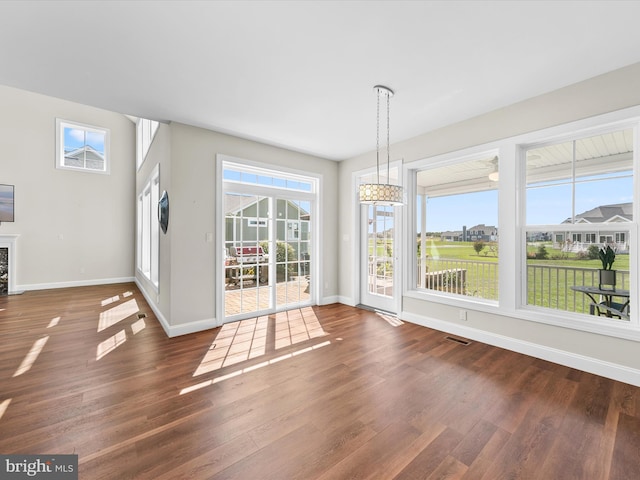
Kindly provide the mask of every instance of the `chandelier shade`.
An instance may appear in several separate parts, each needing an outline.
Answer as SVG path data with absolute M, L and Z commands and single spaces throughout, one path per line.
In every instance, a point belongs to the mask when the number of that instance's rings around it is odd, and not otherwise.
M 387 129 L 387 173 L 386 178 L 388 182 L 390 178 L 390 148 L 389 133 L 390 129 L 389 124 L 389 98 L 395 94 L 390 88 L 381 85 L 377 85 L 373 87 L 377 95 L 377 128 L 376 151 L 376 179 L 377 183 L 367 183 L 359 185 L 359 201 L 361 204 L 395 206 L 399 206 L 404 204 L 404 194 L 402 186 L 385 183 L 380 183 L 380 150 L 379 141 L 380 119 L 380 97 L 386 97 Z
M 361 204 L 382 205 L 398 206 L 403 204 L 403 189 L 400 185 L 382 184 L 361 184 L 359 187 L 359 200 Z

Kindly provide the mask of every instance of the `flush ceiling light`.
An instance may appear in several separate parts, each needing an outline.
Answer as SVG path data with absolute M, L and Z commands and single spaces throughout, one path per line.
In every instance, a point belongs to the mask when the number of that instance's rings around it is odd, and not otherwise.
M 394 185 L 387 183 L 380 183 L 380 163 L 379 159 L 380 153 L 379 139 L 380 121 L 380 97 L 386 97 L 387 109 L 387 180 L 389 183 L 390 173 L 389 110 L 390 98 L 395 94 L 390 88 L 380 85 L 373 86 L 377 96 L 377 136 L 376 149 L 377 183 L 360 184 L 359 189 L 359 200 L 361 204 L 397 206 L 403 204 L 403 188 L 399 185 Z

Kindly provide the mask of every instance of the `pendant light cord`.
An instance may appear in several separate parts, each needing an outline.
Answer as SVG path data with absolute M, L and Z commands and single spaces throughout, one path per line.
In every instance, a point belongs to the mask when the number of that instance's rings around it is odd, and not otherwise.
M 380 111 L 380 90 L 377 90 L 377 119 L 376 124 L 377 122 L 376 145 L 376 161 L 377 169 L 376 167 L 377 177 L 377 184 L 380 184 L 379 163 L 379 152 L 380 148 L 379 146 L 380 114 L 379 109 Z
M 387 93 L 387 148 L 387 178 L 386 183 L 390 185 L 390 128 L 390 112 L 389 114 L 390 106 L 390 95 L 391 94 Z

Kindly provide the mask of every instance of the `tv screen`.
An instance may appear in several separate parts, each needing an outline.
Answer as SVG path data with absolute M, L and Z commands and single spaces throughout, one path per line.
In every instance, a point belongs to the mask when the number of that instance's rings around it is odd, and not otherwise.
M 14 185 L 4 185 L 0 184 L 0 222 L 14 222 Z

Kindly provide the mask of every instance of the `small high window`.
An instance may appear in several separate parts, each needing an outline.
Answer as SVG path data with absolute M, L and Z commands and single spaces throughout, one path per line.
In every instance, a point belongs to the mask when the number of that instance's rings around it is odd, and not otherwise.
M 104 128 L 66 121 L 58 118 L 56 122 L 57 139 L 56 152 L 56 168 L 109 174 L 109 130 Z

